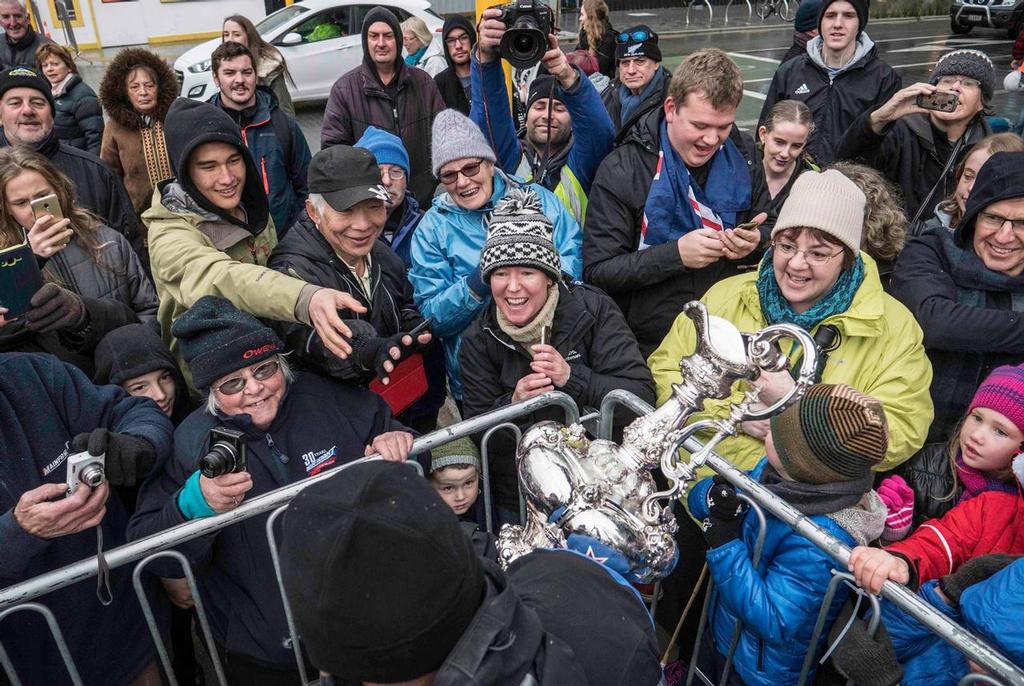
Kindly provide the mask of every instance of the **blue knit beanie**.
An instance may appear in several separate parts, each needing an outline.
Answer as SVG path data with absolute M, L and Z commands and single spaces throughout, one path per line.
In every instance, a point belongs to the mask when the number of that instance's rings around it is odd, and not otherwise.
M 377 161 L 378 165 L 385 164 L 390 164 L 398 166 L 404 169 L 408 177 L 411 173 L 409 156 L 400 138 L 391 133 L 370 125 L 365 131 L 361 138 L 355 143 L 355 147 L 362 147 L 372 152 Z
M 817 20 L 821 4 L 821 0 L 803 0 L 799 5 L 795 15 L 794 24 L 794 30 L 802 32 L 807 32 L 817 27 Z

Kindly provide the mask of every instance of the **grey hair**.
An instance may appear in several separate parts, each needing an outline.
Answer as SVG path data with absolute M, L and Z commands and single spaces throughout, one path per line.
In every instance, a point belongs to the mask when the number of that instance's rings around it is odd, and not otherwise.
M 7 6 L 16 5 L 20 8 L 22 12 L 27 14 L 27 9 L 24 0 L 0 0 L 0 6 Z
M 327 204 L 322 194 L 318 193 L 308 193 L 307 199 L 313 206 L 316 211 L 319 215 L 323 214 L 326 208 Z M 1 3 L 4 0 L 0 0 Z
M 287 353 L 277 355 L 277 357 L 281 367 L 281 371 L 284 376 L 286 387 L 294 381 L 295 376 L 286 358 Z M 216 400 L 212 387 L 207 392 L 206 405 L 206 411 L 215 417 L 221 409 Z M 4 0 L 0 0 L 1 5 Z

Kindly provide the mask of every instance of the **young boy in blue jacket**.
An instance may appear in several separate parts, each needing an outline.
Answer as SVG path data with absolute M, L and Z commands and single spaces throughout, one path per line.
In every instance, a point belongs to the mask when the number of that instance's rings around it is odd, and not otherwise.
M 708 624 L 699 650 L 698 667 L 717 683 L 738 622 L 742 625 L 729 683 L 762 686 L 797 683 L 819 609 L 836 564 L 829 555 L 780 520 L 766 513 L 766 532 L 759 559 L 755 565 L 753 555 L 759 528 L 757 517 L 743 508 L 734 488 L 719 477 L 701 480 L 689 494 L 689 510 L 702 524 L 709 547 L 706 561 L 715 586 L 708 611 Z M 846 385 L 816 384 L 793 406 L 771 419 L 771 430 L 765 441 L 767 459 L 760 462 L 750 475 L 846 545 L 866 544 L 882 534 L 887 509 L 873 489 L 872 467 L 884 459 L 888 447 L 887 424 L 881 403 Z M 846 596 L 841 588 L 832 601 L 825 627 L 833 622 Z

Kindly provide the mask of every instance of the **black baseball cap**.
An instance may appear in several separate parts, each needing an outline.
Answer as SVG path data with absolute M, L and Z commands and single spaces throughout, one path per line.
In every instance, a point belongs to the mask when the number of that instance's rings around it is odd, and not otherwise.
M 381 173 L 373 153 L 364 148 L 341 145 L 336 145 L 320 151 L 313 157 L 308 169 L 308 189 L 310 193 L 320 194 L 335 211 L 346 211 L 363 200 L 378 199 L 388 203 L 390 197 L 387 190 L 381 183 Z

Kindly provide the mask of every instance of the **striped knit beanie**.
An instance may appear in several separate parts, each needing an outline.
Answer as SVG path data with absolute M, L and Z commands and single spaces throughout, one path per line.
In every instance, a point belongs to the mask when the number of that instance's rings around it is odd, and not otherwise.
M 553 243 L 553 226 L 551 220 L 545 215 L 539 198 L 534 191 L 524 188 L 513 188 L 496 204 L 487 221 L 487 238 L 481 253 L 480 264 L 481 276 L 485 282 L 489 282 L 491 273 L 502 267 L 531 267 L 541 270 L 557 282 L 561 277 L 561 266 L 559 254 Z
M 881 403 L 847 385 L 817 384 L 808 389 L 802 398 L 782 413 L 771 418 L 772 439 L 780 461 L 788 474 L 795 481 L 812 484 L 821 484 L 862 478 L 887 455 L 888 443 L 887 423 Z
M 1007 365 L 996 368 L 981 384 L 970 404 L 968 414 L 977 407 L 981 407 L 993 410 L 1003 415 L 1008 419 L 1020 430 L 1024 433 L 1024 365 L 1016 366 Z

